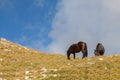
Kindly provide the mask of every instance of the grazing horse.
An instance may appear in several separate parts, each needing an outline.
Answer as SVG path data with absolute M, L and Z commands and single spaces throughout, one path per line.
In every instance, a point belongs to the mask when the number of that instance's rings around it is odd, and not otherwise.
M 87 57 L 88 53 L 87 48 L 87 44 L 84 42 L 81 41 L 76 44 L 72 44 L 67 51 L 67 58 L 70 59 L 70 54 L 73 54 L 75 60 L 75 53 L 77 53 L 81 51 L 82 51 L 83 55 L 83 57 L 81 58 L 83 58 Z
M 98 43 L 96 47 L 96 50 L 94 52 L 95 56 L 100 56 L 104 55 L 105 49 L 103 45 L 101 44 L 103 43 Z

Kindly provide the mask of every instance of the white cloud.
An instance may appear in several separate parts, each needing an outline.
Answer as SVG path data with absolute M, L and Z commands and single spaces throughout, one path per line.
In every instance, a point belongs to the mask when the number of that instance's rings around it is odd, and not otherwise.
M 59 2 L 57 7 L 58 11 L 55 16 L 53 20 L 52 27 L 52 29 L 49 35 L 50 37 L 53 41 L 48 47 L 50 52 L 53 53 L 60 53 L 65 54 L 66 52 L 66 51 L 71 44 L 76 43 L 79 41 L 83 41 L 87 42 L 89 51 L 89 55 L 93 55 L 93 51 L 95 48 L 98 42 L 102 42 L 105 47 L 107 56 L 109 54 L 119 53 L 120 51 L 119 46 L 120 48 L 120 42 L 119 44 L 120 36 L 119 38 L 120 31 L 119 33 L 120 27 L 120 22 L 119 24 L 120 18 L 120 8 L 119 10 L 120 4 L 119 6 L 120 2 L 119 0 L 61 0 L 60 4 Z

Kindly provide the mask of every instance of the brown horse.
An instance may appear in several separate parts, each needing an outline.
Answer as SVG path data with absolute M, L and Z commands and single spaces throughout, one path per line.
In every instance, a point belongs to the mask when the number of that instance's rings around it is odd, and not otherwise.
M 81 41 L 76 44 L 72 44 L 67 51 L 67 58 L 70 59 L 70 54 L 73 54 L 75 60 L 75 53 L 77 53 L 81 51 L 82 51 L 83 55 L 83 57 L 81 58 L 83 58 L 87 57 L 88 53 L 87 48 L 87 44 L 84 42 Z
M 96 47 L 96 50 L 94 52 L 95 56 L 100 56 L 104 55 L 105 49 L 103 45 L 101 44 L 103 43 L 98 43 Z

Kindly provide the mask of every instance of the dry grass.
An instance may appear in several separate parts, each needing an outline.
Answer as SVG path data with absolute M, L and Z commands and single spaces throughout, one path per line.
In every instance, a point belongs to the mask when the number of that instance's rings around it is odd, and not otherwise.
M 12 45 L 15 47 L 11 47 L 7 48 L 3 45 L 0 45 L 0 47 L 3 47 L 0 50 L 0 80 L 119 80 L 120 78 L 120 73 L 120 55 L 106 56 L 93 57 L 82 59 L 78 58 L 74 60 L 72 57 L 71 60 L 67 60 L 66 56 L 58 54 L 47 54 L 33 50 L 17 45 Z

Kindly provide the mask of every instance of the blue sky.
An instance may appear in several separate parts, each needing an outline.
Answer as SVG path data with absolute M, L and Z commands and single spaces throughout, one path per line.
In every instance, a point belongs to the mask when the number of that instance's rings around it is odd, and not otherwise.
M 33 43 L 37 44 L 36 41 L 41 41 L 42 43 L 43 44 L 47 46 L 51 41 L 51 40 L 48 36 L 48 34 L 51 29 L 51 23 L 56 11 L 56 7 L 58 0 L 0 0 L 0 24 L 1 28 L 0 33 L 0 37 L 3 37 L 15 42 L 19 43 L 23 45 L 32 47 L 38 49 L 41 49 L 31 45 L 33 45 Z
M 120 38 L 119 36 L 120 32 L 120 4 L 120 0 L 0 0 L 0 37 L 2 37 L 12 41 L 23 45 L 32 48 L 37 49 L 44 52 L 51 53 L 57 53 L 66 54 L 66 52 L 68 48 L 71 44 L 76 43 L 80 41 L 84 41 L 88 44 L 89 55 L 94 55 L 93 53 L 96 46 L 98 42 L 103 43 L 103 44 L 106 50 L 105 53 L 107 55 L 120 53 L 120 42 L 119 44 Z

